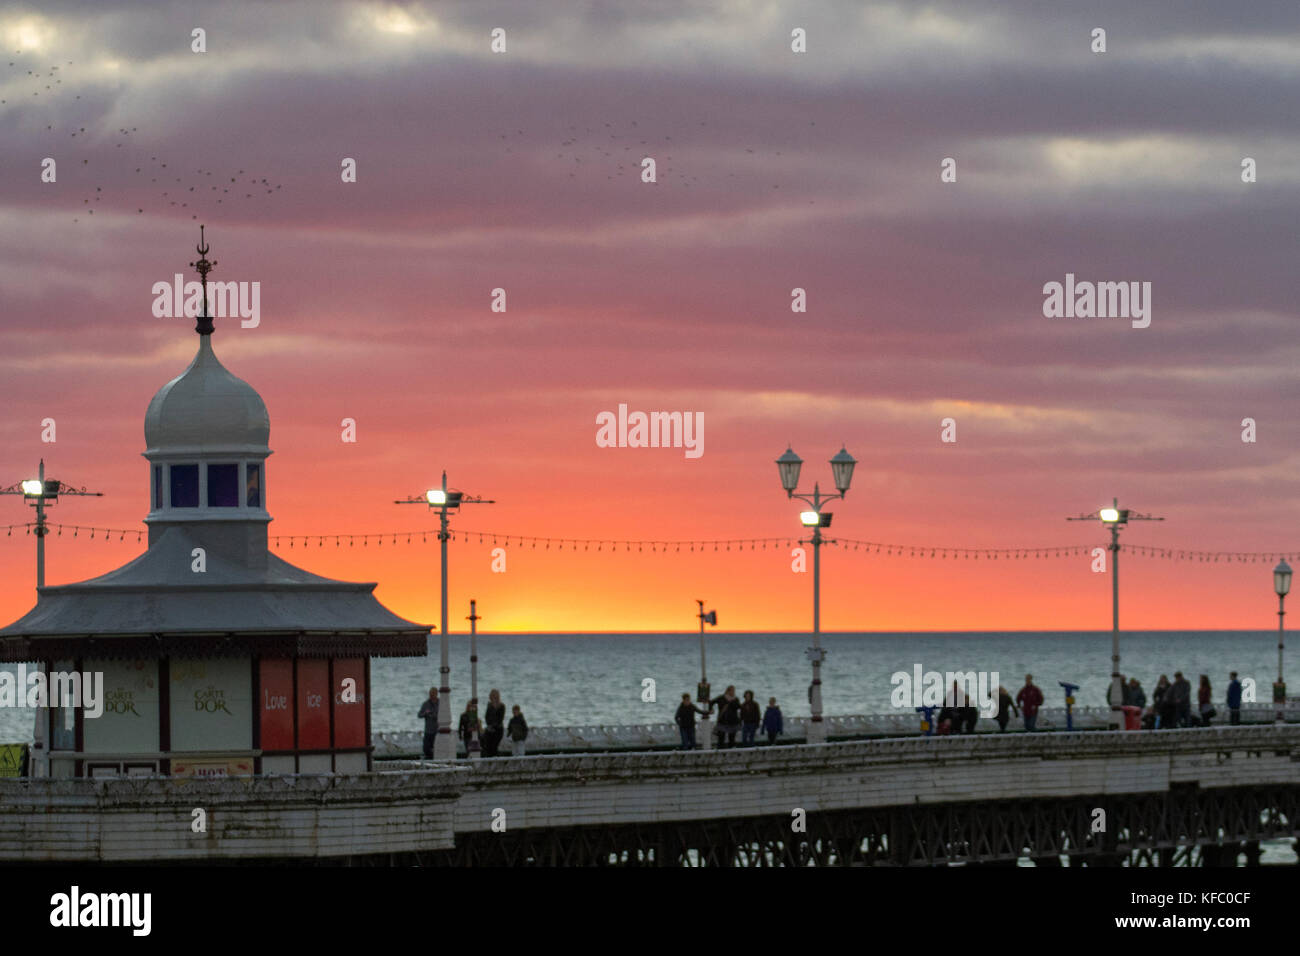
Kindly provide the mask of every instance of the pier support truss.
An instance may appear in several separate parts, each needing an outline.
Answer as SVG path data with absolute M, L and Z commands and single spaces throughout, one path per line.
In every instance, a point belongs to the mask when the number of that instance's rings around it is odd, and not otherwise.
M 1300 836 L 1300 788 L 1299 784 L 1205 790 L 1176 786 L 1172 791 L 1129 795 L 953 803 L 807 813 L 805 833 L 793 833 L 790 814 L 726 819 L 456 834 L 456 847 L 400 860 L 352 859 L 353 864 L 401 862 L 447 866 L 788 866 L 882 865 L 886 866 L 1011 865 L 1025 857 L 1043 865 L 1117 866 L 1234 866 L 1243 853 L 1247 865 L 1259 863 L 1259 841 Z M 1105 811 L 1106 831 L 1092 833 L 1097 808 Z

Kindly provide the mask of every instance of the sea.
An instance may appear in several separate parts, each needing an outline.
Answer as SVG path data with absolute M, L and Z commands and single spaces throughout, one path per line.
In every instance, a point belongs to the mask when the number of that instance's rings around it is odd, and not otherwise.
M 657 723 L 671 722 L 682 692 L 694 694 L 701 670 L 699 633 L 511 634 L 478 634 L 478 687 L 480 699 L 497 688 L 507 706 L 519 704 L 528 722 L 534 726 Z M 1039 632 L 830 633 L 821 635 L 824 714 L 835 715 L 891 713 L 892 674 L 902 671 L 997 671 L 998 681 L 1014 694 L 1029 673 L 1043 690 L 1047 706 L 1064 706 L 1063 681 L 1078 685 L 1076 705 L 1105 705 L 1110 672 L 1111 631 Z M 1122 631 L 1120 672 L 1137 677 L 1149 696 L 1160 675 L 1182 671 L 1195 688 L 1202 673 L 1208 676 L 1221 712 L 1230 670 L 1254 682 L 1258 700 L 1269 701 L 1277 664 L 1277 631 Z M 707 675 L 715 695 L 734 684 L 739 694 L 751 689 L 762 705 L 774 696 L 786 716 L 807 715 L 811 668 L 805 652 L 811 645 L 810 633 L 709 633 L 705 640 Z M 418 709 L 437 679 L 440 638 L 433 636 L 425 658 L 375 659 L 372 663 L 372 729 L 378 731 L 419 730 Z M 463 710 L 470 688 L 470 637 L 454 633 L 449 638 L 453 716 Z M 0 708 L 0 743 L 31 741 L 32 721 L 28 710 Z M 1292 660 L 1300 656 L 1299 639 Z M 1295 675 L 1288 686 L 1300 687 Z

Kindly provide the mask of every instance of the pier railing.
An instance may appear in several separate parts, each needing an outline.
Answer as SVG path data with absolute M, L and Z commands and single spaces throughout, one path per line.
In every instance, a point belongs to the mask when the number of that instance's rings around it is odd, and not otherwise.
M 680 736 L 675 723 L 610 724 L 530 727 L 526 744 L 529 753 L 554 753 L 602 751 L 671 749 L 680 746 Z M 900 711 L 895 713 L 830 716 L 824 718 L 828 740 L 921 736 L 920 715 L 913 711 Z M 375 757 L 381 759 L 417 756 L 421 753 L 423 734 L 419 731 L 376 732 L 372 736 Z M 1072 720 L 1074 730 L 1106 730 L 1114 722 L 1113 712 L 1106 706 L 1073 707 Z M 1251 725 L 1274 723 L 1274 704 L 1263 702 L 1242 705 L 1242 723 Z M 1041 708 L 1036 725 L 1037 731 L 1064 731 L 1066 727 L 1066 708 Z M 780 743 L 806 742 L 809 717 L 786 717 Z M 981 717 L 976 726 L 977 734 L 998 734 L 996 720 Z M 1300 699 L 1290 699 L 1286 715 L 1288 721 L 1300 721 Z M 1023 721 L 1013 717 L 1006 732 L 1023 732 Z M 1214 720 L 1215 725 L 1227 724 L 1226 708 Z M 501 753 L 509 753 L 509 741 L 503 741 Z M 465 754 L 464 743 L 458 740 L 458 753 Z

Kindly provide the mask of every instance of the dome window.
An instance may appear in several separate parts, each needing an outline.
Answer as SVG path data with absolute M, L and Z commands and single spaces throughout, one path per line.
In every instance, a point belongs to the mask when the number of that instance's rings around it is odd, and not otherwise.
M 197 508 L 199 504 L 199 470 L 197 464 L 174 464 L 169 467 L 170 477 L 170 507 L 175 508 Z
M 239 467 L 237 463 L 228 464 L 208 464 L 207 469 L 207 507 L 239 507 L 239 484 L 238 475 Z
M 247 477 L 246 484 L 246 506 L 250 508 L 258 508 L 262 507 L 260 471 L 260 463 L 247 463 L 246 468 Z

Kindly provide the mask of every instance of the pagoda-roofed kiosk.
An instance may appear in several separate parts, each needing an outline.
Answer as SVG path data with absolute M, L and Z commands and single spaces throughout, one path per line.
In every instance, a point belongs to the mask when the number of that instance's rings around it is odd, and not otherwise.
M 42 710 L 36 741 L 48 740 L 49 774 L 63 777 L 108 774 L 233 775 L 243 774 L 356 772 L 370 770 L 370 658 L 426 655 L 429 628 L 394 615 L 373 597 L 374 583 L 351 583 L 324 578 L 290 564 L 268 551 L 267 471 L 269 416 L 260 395 L 220 364 L 212 348 L 212 324 L 205 302 L 198 324 L 198 352 L 186 371 L 162 387 L 149 404 L 145 422 L 150 498 L 147 551 L 121 568 L 84 582 L 39 588 L 35 609 L 0 632 L 0 661 L 42 663 L 47 671 L 104 673 L 104 714 L 90 719 L 78 708 Z M 197 263 L 205 281 L 210 263 Z

